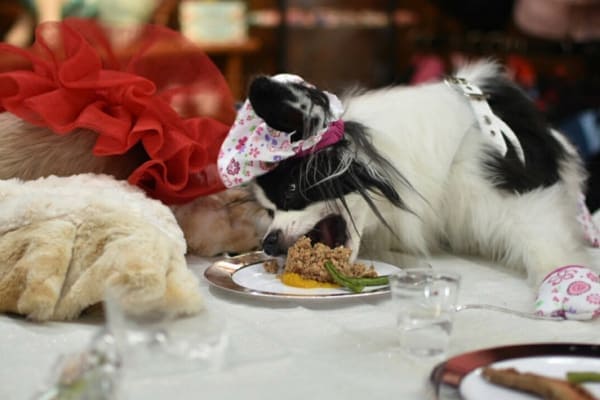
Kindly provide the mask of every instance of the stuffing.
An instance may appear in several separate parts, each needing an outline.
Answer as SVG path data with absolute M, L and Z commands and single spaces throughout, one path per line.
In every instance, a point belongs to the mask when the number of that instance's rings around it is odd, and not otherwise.
M 351 249 L 340 246 L 333 249 L 321 243 L 312 244 L 310 239 L 303 235 L 293 246 L 289 248 L 284 269 L 284 273 L 296 273 L 306 279 L 310 279 L 321 282 L 335 283 L 327 271 L 324 266 L 325 261 L 330 260 L 343 275 L 354 277 L 376 277 L 377 273 L 373 266 L 369 266 L 359 263 L 353 264 L 349 262 L 351 253 Z

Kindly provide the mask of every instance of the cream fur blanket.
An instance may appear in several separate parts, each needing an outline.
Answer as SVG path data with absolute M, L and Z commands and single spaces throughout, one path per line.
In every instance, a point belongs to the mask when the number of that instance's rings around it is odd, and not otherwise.
M 120 297 L 123 303 L 137 310 L 157 309 L 179 314 L 193 313 L 202 307 L 197 278 L 188 270 L 185 259 L 186 241 L 170 209 L 158 201 L 150 199 L 140 190 L 126 183 L 101 175 L 86 174 L 62 178 L 50 177 L 33 181 L 23 181 L 15 179 L 0 181 L 0 312 L 13 312 L 38 320 L 75 318 L 85 309 L 102 301 L 106 290 L 110 289 Z

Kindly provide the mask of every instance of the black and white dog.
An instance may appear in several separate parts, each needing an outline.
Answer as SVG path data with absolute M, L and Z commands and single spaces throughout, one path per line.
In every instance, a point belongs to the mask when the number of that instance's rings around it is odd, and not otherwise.
M 532 284 L 539 284 L 548 273 L 565 264 L 591 265 L 582 229 L 576 218 L 585 177 L 580 158 L 564 137 L 549 127 L 525 95 L 505 76 L 497 64 L 483 61 L 463 68 L 457 74 L 463 86 L 480 88 L 484 95 L 470 95 L 445 81 L 413 87 L 394 87 L 349 95 L 344 100 L 344 135 L 341 140 L 307 156 L 284 159 L 268 172 L 254 179 L 256 197 L 272 214 L 273 220 L 263 241 L 264 252 L 273 255 L 283 254 L 302 234 L 330 246 L 344 245 L 352 248 L 353 258 L 364 251 L 371 254 L 392 250 L 421 255 L 442 251 L 480 255 L 512 268 L 525 269 Z M 306 139 L 325 126 L 330 112 L 330 97 L 316 88 L 294 82 L 284 82 L 262 76 L 251 82 L 248 99 L 256 114 L 272 128 L 285 132 L 295 132 L 294 140 Z M 487 100 L 488 108 L 508 129 L 485 133 L 481 124 L 490 123 L 489 115 L 478 121 L 472 102 Z

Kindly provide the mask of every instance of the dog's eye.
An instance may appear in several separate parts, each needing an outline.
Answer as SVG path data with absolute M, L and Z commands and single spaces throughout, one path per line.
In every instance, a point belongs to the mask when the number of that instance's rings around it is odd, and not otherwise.
M 292 207 L 291 206 L 295 201 L 297 197 L 297 187 L 295 183 L 290 183 L 286 188 L 284 194 L 283 202 L 284 208 Z
M 274 210 L 272 209 L 268 209 L 266 210 L 270 218 L 273 218 L 274 216 Z

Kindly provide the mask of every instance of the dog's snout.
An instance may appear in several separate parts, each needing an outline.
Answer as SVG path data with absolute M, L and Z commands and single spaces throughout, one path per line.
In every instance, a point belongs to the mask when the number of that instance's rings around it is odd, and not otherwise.
M 274 256 L 282 254 L 281 238 L 282 234 L 281 230 L 274 230 L 276 231 L 269 232 L 263 240 L 262 244 L 263 250 L 266 254 Z

